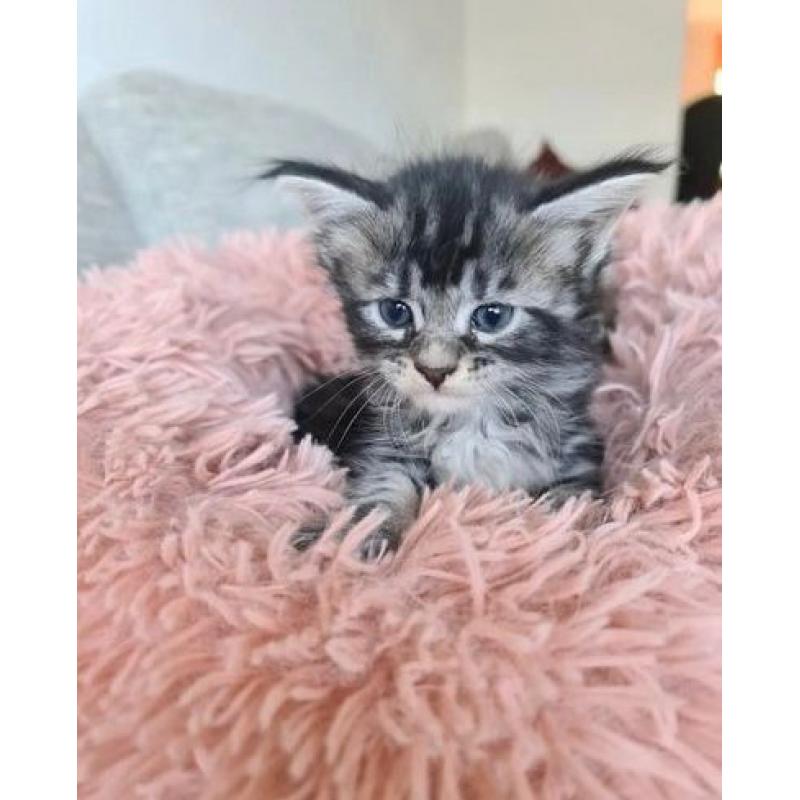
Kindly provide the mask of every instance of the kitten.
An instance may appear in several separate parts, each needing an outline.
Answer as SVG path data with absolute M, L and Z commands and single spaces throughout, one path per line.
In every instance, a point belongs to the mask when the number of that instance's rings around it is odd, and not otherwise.
M 536 498 L 546 492 L 554 503 L 574 494 L 599 491 L 603 446 L 587 411 L 597 380 L 605 329 L 601 287 L 614 224 L 647 180 L 664 166 L 638 157 L 621 158 L 552 183 L 536 184 L 529 175 L 473 157 L 441 157 L 410 163 L 384 180 L 371 180 L 338 168 L 301 161 L 279 161 L 262 177 L 278 179 L 301 197 L 311 218 L 319 262 L 327 270 L 340 297 L 362 369 L 332 378 L 304 392 L 295 409 L 299 437 L 307 434 L 330 447 L 348 471 L 347 501 L 356 506 L 356 520 L 376 508 L 385 512 L 385 521 L 360 547 L 364 558 L 378 558 L 396 547 L 416 516 L 423 488 L 449 481 L 457 486 L 476 482 L 494 490 L 524 489 Z M 306 530 L 297 535 L 297 547 L 310 545 L 320 530 Z

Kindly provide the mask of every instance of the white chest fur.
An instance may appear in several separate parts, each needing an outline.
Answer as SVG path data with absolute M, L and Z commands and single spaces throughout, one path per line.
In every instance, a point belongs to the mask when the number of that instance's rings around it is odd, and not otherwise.
M 491 417 L 465 419 L 458 425 L 432 431 L 428 439 L 432 473 L 438 483 L 452 481 L 456 486 L 479 484 L 496 491 L 518 488 L 529 490 L 545 487 L 555 480 L 556 470 L 552 459 L 536 455 L 544 450 L 534 438 L 533 432 L 526 428 L 513 426 Z

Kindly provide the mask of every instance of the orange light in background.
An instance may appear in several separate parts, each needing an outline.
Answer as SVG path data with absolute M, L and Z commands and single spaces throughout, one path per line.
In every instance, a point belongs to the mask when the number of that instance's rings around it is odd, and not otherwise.
M 713 81 L 714 92 L 718 95 L 722 96 L 722 35 L 720 31 L 716 38 L 716 50 L 715 69 Z
M 699 99 L 721 91 L 722 47 L 722 19 L 721 0 L 686 0 L 686 23 L 684 53 L 684 68 L 682 92 L 682 103 L 686 106 Z

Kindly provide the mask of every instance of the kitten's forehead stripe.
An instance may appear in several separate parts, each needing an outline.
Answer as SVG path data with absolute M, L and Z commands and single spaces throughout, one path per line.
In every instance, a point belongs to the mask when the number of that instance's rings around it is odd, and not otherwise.
M 512 290 L 517 287 L 517 283 L 515 277 L 511 271 L 507 271 L 500 280 L 498 284 L 498 288 L 505 290 Z
M 449 285 L 459 285 L 463 277 L 465 265 L 483 255 L 483 226 L 485 213 L 480 200 L 480 187 L 475 185 L 475 176 L 471 171 L 457 170 L 450 165 L 445 171 L 451 173 L 443 176 L 441 170 L 429 165 L 418 174 L 412 170 L 399 176 L 397 190 L 402 198 L 401 206 L 405 208 L 404 230 L 398 238 L 404 241 L 407 257 L 416 264 L 421 273 L 423 286 L 442 288 Z
M 410 234 L 408 238 L 408 249 L 416 248 L 419 250 L 427 249 L 429 245 L 425 235 L 427 227 L 428 208 L 421 203 L 415 203 L 410 209 Z
M 488 286 L 489 277 L 487 271 L 480 266 L 474 265 L 472 272 L 472 292 L 477 300 L 484 300 Z
M 400 298 L 408 298 L 411 287 L 411 263 L 407 260 L 403 260 L 400 266 L 398 274 L 398 289 L 397 293 Z

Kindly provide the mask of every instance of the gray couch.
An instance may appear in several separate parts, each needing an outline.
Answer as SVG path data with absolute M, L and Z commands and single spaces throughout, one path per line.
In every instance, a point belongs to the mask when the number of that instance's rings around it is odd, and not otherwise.
M 139 249 L 178 235 L 190 235 L 211 243 L 223 232 L 237 228 L 290 227 L 302 223 L 298 206 L 276 192 L 273 186 L 252 179 L 274 157 L 304 157 L 325 160 L 373 174 L 384 170 L 389 162 L 372 143 L 313 114 L 253 96 L 219 90 L 151 71 L 123 74 L 96 86 L 80 99 L 78 119 L 78 268 L 126 263 Z M 509 144 L 501 134 L 487 129 L 452 139 L 450 147 L 497 157 L 509 157 Z

